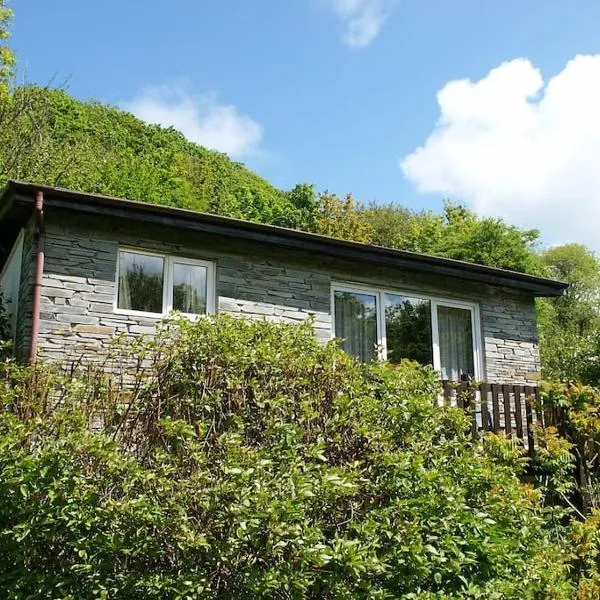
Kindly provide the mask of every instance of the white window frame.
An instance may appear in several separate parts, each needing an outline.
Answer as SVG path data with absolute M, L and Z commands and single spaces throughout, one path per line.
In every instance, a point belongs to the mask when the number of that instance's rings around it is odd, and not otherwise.
M 470 311 L 471 319 L 474 368 L 474 376 L 476 380 L 483 380 L 483 360 L 479 305 L 475 302 L 464 301 L 429 295 L 414 291 L 389 288 L 384 288 L 357 283 L 343 283 L 333 282 L 331 288 L 332 338 L 336 337 L 335 326 L 335 295 L 337 291 L 372 295 L 376 297 L 377 317 L 377 341 L 379 348 L 378 359 L 387 360 L 387 347 L 384 304 L 384 294 L 391 294 L 430 301 L 431 308 L 431 321 L 432 343 L 433 366 L 435 370 L 441 373 L 441 357 L 439 340 L 438 317 L 437 311 L 439 306 L 464 309 Z
M 211 261 L 168 254 L 136 248 L 122 246 L 118 248 L 117 258 L 115 287 L 115 296 L 113 304 L 113 309 L 116 314 L 161 318 L 166 316 L 173 311 L 173 267 L 175 263 L 203 267 L 207 268 L 206 283 L 206 312 L 201 314 L 179 312 L 179 314 L 187 318 L 194 319 L 201 317 L 205 314 L 211 314 L 215 312 L 216 300 L 216 267 L 215 262 Z M 163 292 L 162 313 L 119 308 L 118 304 L 119 294 L 120 256 L 121 252 L 127 252 L 147 256 L 163 258 Z

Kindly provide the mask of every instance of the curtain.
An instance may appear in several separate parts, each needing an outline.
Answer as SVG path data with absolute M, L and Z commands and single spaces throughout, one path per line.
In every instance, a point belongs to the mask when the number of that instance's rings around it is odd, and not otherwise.
M 174 263 L 173 268 L 173 309 L 186 313 L 193 314 L 202 314 L 206 312 L 206 280 L 207 271 L 206 267 L 195 265 L 180 263 Z
M 337 290 L 335 294 L 335 329 L 336 337 L 342 338 L 341 347 L 347 352 L 366 362 L 372 360 L 376 355 L 376 348 L 378 340 L 377 331 L 377 300 L 375 295 L 347 292 Z
M 118 304 L 119 308 L 131 310 L 132 309 L 131 294 L 131 289 L 129 283 L 128 271 L 124 267 L 124 261 L 120 258 L 121 262 L 119 272 Z
M 438 320 L 441 372 L 442 379 L 459 381 L 462 374 L 474 376 L 473 337 L 470 310 L 452 307 L 438 306 L 437 312 Z

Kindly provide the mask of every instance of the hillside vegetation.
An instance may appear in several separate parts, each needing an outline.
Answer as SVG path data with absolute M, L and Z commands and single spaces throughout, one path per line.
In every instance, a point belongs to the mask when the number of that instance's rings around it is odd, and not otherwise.
M 312 185 L 300 184 L 289 191 L 279 190 L 242 165 L 221 154 L 188 141 L 177 131 L 145 123 L 128 113 L 98 102 L 77 100 L 61 90 L 32 86 L 13 89 L 0 104 L 0 184 L 9 177 L 76 189 L 291 227 L 363 242 L 439 255 L 524 271 L 540 270 L 533 248 L 537 231 L 523 231 L 494 219 L 480 219 L 465 208 L 448 204 L 443 215 L 430 212 L 415 212 L 395 205 L 381 206 L 357 204 L 350 194 L 344 198 L 325 192 L 317 194 Z
M 144 123 L 130 114 L 94 101 L 84 102 L 75 99 L 62 90 L 32 87 L 17 88 L 4 106 L 8 123 L 0 132 L 0 163 L 3 167 L 0 178 L 11 177 L 154 203 L 212 212 L 243 212 L 245 203 L 258 199 L 275 210 L 284 210 L 285 194 L 238 163 L 232 161 L 226 156 L 187 141 L 179 132 Z

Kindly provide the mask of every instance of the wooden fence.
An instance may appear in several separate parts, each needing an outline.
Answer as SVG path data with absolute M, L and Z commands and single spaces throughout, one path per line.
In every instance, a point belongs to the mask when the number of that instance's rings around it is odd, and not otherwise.
M 542 410 L 538 387 L 526 385 L 477 383 L 465 381 L 455 382 L 442 380 L 444 403 L 458 406 L 464 409 L 472 415 L 472 430 L 475 435 L 480 431 L 504 432 L 508 436 L 522 440 L 529 455 L 533 456 L 535 449 L 533 430 L 534 424 L 550 425 L 556 424 L 557 418 L 554 410 Z

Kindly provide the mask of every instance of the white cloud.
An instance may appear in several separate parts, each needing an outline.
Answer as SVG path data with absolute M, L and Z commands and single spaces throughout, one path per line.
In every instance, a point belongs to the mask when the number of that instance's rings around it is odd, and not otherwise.
M 374 40 L 398 0 L 327 0 L 329 6 L 342 22 L 344 27 L 342 38 L 345 43 L 352 47 L 366 47 Z
M 417 185 L 418 191 L 441 193 L 467 202 L 479 213 L 506 218 L 517 225 L 540 228 L 545 241 L 552 243 L 580 241 L 600 252 L 599 224 L 600 220 L 600 55 L 574 57 L 564 69 L 545 83 L 539 70 L 523 58 L 504 63 L 476 82 L 467 79 L 448 82 L 437 94 L 441 116 L 426 142 L 403 159 L 400 165 L 406 177 Z
M 223 152 L 235 157 L 246 156 L 257 152 L 263 131 L 261 125 L 249 117 L 239 113 L 237 106 L 219 104 L 214 94 L 196 95 L 189 93 L 186 88 L 179 85 L 166 85 L 146 88 L 131 101 L 123 103 L 122 107 L 148 123 L 171 126 L 183 133 L 187 139 L 209 148 Z

